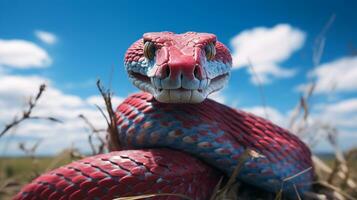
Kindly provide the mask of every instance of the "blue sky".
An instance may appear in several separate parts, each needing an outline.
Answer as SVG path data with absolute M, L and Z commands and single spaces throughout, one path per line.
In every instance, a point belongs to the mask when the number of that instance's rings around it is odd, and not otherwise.
M 9 115 L 16 112 L 15 102 L 20 103 L 19 107 L 23 106 L 20 100 L 13 100 L 33 93 L 36 81 L 48 81 L 53 100 L 69 102 L 43 108 L 42 113 L 50 112 L 70 120 L 70 116 L 57 113 L 51 109 L 71 108 L 83 102 L 89 104 L 82 108 L 74 107 L 80 112 L 90 112 L 90 115 L 95 115 L 91 105 L 98 102 L 95 80 L 99 78 L 108 84 L 113 67 L 112 88 L 116 95 L 118 102 L 129 94 L 138 91 L 127 79 L 123 66 L 123 56 L 130 44 L 142 36 L 144 32 L 161 31 L 171 31 L 179 33 L 188 31 L 207 32 L 216 34 L 219 40 L 229 47 L 237 59 L 228 87 L 213 97 L 231 106 L 262 114 L 261 101 L 258 88 L 244 60 L 247 55 L 256 68 L 258 76 L 262 81 L 271 120 L 284 126 L 301 93 L 301 89 L 308 79 L 308 74 L 317 80 L 317 93 L 310 102 L 315 106 L 312 114 L 314 122 L 322 120 L 329 124 L 338 121 L 335 125 L 341 129 L 341 143 L 344 148 L 357 146 L 357 127 L 352 120 L 357 124 L 357 83 L 352 76 L 357 76 L 357 50 L 356 1 L 312 1 L 308 2 L 294 1 L 187 1 L 36 1 L 16 1 L 0 0 L 0 82 L 6 85 L 0 86 L 0 105 L 13 108 Z M 325 35 L 326 39 L 321 63 L 314 71 L 312 67 L 312 48 L 316 38 L 333 14 L 337 17 Z M 35 141 L 43 137 L 50 137 L 40 133 L 48 123 L 39 121 L 36 127 L 19 129 L 12 137 L 11 141 Z M 332 96 L 325 81 L 337 75 L 335 89 Z M 16 57 L 21 52 L 32 56 L 27 63 L 19 63 Z M 79 125 L 68 125 L 67 129 L 58 125 L 58 132 L 81 130 Z M 321 144 L 316 150 L 325 151 L 331 149 L 327 144 Z M 9 84 L 14 90 L 23 91 L 23 95 L 9 93 Z M 10 42 L 19 42 L 20 47 L 29 49 L 17 52 L 16 45 Z M 66 141 L 52 152 L 55 152 L 71 142 Z M 86 144 L 78 142 L 81 149 L 87 149 Z M 33 130 L 39 134 L 28 134 L 28 130 Z M 45 147 L 53 143 L 45 143 L 41 151 L 45 151 Z M 1 123 L 7 123 L 2 113 Z M 82 138 L 72 138 L 72 142 Z M 25 83 L 34 83 L 31 87 Z M 319 116 L 328 116 L 324 120 Z M 9 55 L 15 55 L 10 60 Z

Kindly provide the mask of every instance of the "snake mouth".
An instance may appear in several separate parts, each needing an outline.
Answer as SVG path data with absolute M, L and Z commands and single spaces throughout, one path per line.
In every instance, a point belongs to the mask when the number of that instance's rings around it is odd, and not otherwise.
M 229 73 L 225 73 L 210 79 L 206 78 L 208 79 L 201 80 L 201 83 L 198 89 L 189 89 L 181 87 L 180 88 L 172 89 L 159 88 L 155 87 L 155 93 L 153 94 L 156 100 L 157 100 L 164 103 L 199 103 L 205 100 L 209 94 L 216 91 L 221 89 L 226 83 L 228 79 L 230 74 Z
M 185 88 L 182 86 L 178 86 L 178 88 L 165 88 L 161 83 L 162 79 L 151 77 L 151 78 L 139 72 L 128 71 L 129 76 L 135 86 L 136 86 L 144 91 L 151 93 L 157 101 L 164 103 L 199 103 L 205 100 L 209 94 L 221 89 L 226 83 L 229 77 L 229 72 L 221 74 L 213 78 L 207 78 L 200 80 L 198 86 L 194 88 Z
M 137 80 L 139 80 L 143 82 L 150 83 L 150 78 L 145 75 L 143 75 L 139 73 L 131 71 L 127 72 L 129 73 L 129 76 L 133 77 Z
M 180 89 L 157 89 L 154 95 L 155 99 L 163 103 L 197 103 L 201 102 L 205 99 L 205 95 L 201 92 L 203 91 L 198 89 L 194 90 L 190 89 L 178 88 Z
M 229 73 L 226 73 L 219 75 L 216 77 L 214 77 L 211 81 L 211 83 L 222 80 L 227 79 L 229 77 Z

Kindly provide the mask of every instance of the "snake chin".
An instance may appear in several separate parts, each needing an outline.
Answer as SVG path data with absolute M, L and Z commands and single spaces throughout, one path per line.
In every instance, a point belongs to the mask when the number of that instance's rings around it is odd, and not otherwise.
M 231 73 L 227 72 L 216 77 L 212 79 L 206 79 L 201 81 L 207 85 L 203 88 L 199 89 L 186 89 L 182 87 L 176 89 L 172 89 L 158 88 L 153 85 L 149 78 L 141 74 L 137 73 L 129 73 L 129 78 L 134 85 L 143 91 L 147 92 L 153 95 L 156 100 L 162 103 L 201 103 L 207 98 L 209 94 L 213 93 L 223 88 L 226 84 L 229 78 L 230 74 Z
M 156 100 L 163 103 L 199 103 L 203 101 L 206 97 L 202 91 L 196 90 L 191 90 L 183 89 L 179 88 L 181 89 L 157 89 L 153 95 Z

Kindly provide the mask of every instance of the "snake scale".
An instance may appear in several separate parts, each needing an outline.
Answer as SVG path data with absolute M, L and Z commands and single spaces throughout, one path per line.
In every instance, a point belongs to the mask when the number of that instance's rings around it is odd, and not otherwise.
M 311 154 L 309 148 L 293 134 L 265 119 L 240 110 L 236 110 L 207 98 L 208 95 L 223 88 L 230 75 L 232 59 L 228 49 L 212 34 L 191 32 L 180 34 L 168 32 L 147 33 L 127 50 L 125 57 L 125 68 L 132 83 L 143 91 L 130 96 L 118 106 L 116 113 L 119 138 L 123 150 L 89 157 L 51 171 L 40 176 L 24 187 L 13 199 L 109 199 L 126 196 L 157 193 L 174 193 L 183 194 L 198 200 L 208 199 L 219 179 L 221 173 L 229 176 L 238 164 L 240 156 L 248 149 L 253 150 L 262 156 L 245 160 L 237 177 L 237 180 L 267 191 L 278 192 L 281 188 L 289 198 L 294 199 L 298 192 L 302 197 L 305 192 L 311 190 L 311 184 L 315 176 L 312 167 Z M 152 199 L 181 199 L 174 196 L 155 197 Z

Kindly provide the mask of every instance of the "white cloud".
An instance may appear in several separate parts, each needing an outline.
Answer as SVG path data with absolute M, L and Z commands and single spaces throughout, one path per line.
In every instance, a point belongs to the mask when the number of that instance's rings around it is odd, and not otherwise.
M 94 96 L 84 99 L 78 96 L 65 93 L 59 89 L 53 86 L 52 81 L 44 77 L 36 75 L 18 75 L 8 74 L 3 66 L 8 67 L 18 68 L 45 67 L 51 63 L 51 59 L 45 50 L 31 42 L 23 40 L 0 40 L 0 107 L 2 110 L 0 116 L 0 128 L 11 121 L 16 116 L 21 116 L 23 108 L 28 106 L 29 97 L 34 96 L 40 85 L 44 83 L 47 85 L 46 89 L 33 112 L 33 116 L 46 117 L 54 117 L 64 122 L 63 124 L 55 123 L 43 120 L 35 120 L 27 121 L 21 124 L 13 130 L 15 133 L 13 142 L 7 143 L 12 138 L 11 134 L 5 135 L 0 141 L 0 151 L 4 152 L 3 147 L 9 147 L 5 153 L 10 154 L 22 154 L 18 146 L 18 142 L 34 143 L 36 140 L 43 139 L 43 141 L 39 147 L 38 152 L 42 154 L 52 154 L 57 153 L 65 148 L 69 147 L 73 144 L 83 152 L 89 152 L 88 133 L 86 124 L 78 117 L 81 113 L 90 120 L 97 129 L 107 128 L 103 117 L 93 104 L 94 103 L 104 106 L 99 96 Z M 38 31 L 37 35 L 45 42 L 50 43 L 55 42 L 49 36 Z M 113 99 L 113 107 L 116 107 L 123 99 L 116 96 Z
M 51 62 L 51 59 L 45 50 L 33 43 L 28 41 L 15 39 L 13 40 L 6 40 L 0 39 L 0 66 L 6 66 L 16 68 L 32 68 L 30 67 L 40 68 L 48 66 Z
M 264 64 L 258 64 L 253 66 L 254 70 L 254 73 L 251 68 L 248 68 L 248 72 L 252 75 L 251 79 L 252 83 L 256 84 L 257 85 L 260 83 L 264 84 L 271 83 L 273 78 L 286 78 L 294 76 L 296 74 L 296 70 L 294 69 L 284 69 L 273 63 L 268 63 Z M 256 76 L 253 76 L 255 72 Z
M 326 107 L 326 111 L 328 112 L 332 112 L 337 114 L 340 113 L 346 114 L 347 113 L 355 113 L 357 116 L 357 98 L 353 98 L 351 99 L 347 99 L 336 103 L 328 106 Z M 357 128 L 357 123 L 356 126 Z
M 337 137 L 337 143 L 339 148 L 344 151 L 347 151 L 357 147 L 357 136 L 356 131 L 352 131 L 344 130 L 343 131 L 339 131 Z M 329 144 L 328 140 L 323 139 L 323 136 L 319 136 L 319 140 L 317 144 L 313 147 L 313 151 L 316 152 L 329 152 L 330 149 L 330 152 L 332 148 L 330 142 Z
M 357 98 L 352 98 L 348 99 L 345 99 L 337 102 L 325 104 L 320 104 L 316 106 L 316 110 L 315 112 L 319 114 L 315 117 L 320 121 L 324 121 L 327 125 L 328 124 L 332 126 L 336 126 L 342 128 L 351 128 L 356 130 L 356 137 L 357 135 Z
M 316 78 L 316 86 L 315 93 L 325 94 L 333 92 L 346 92 L 357 91 L 357 56 L 352 57 L 344 57 L 334 61 L 320 65 L 314 71 L 310 72 L 309 76 Z M 306 88 L 306 84 L 298 86 L 298 90 L 302 91 Z
M 335 127 L 338 131 L 338 136 L 337 140 L 339 141 L 339 145 L 343 150 L 347 150 L 353 147 L 357 147 L 357 98 L 352 98 L 348 99 L 341 100 L 333 103 L 327 103 L 316 105 L 311 115 L 312 123 L 319 124 L 322 126 Z M 327 151 L 325 146 L 318 145 L 314 148 L 319 151 Z M 321 140 L 321 136 L 317 139 Z
M 98 128 L 106 128 L 106 124 L 104 119 L 92 103 L 102 104 L 99 96 L 92 96 L 86 99 L 80 97 L 75 95 L 66 94 L 52 85 L 51 81 L 41 76 L 22 76 L 5 74 L 0 76 L 0 107 L 7 110 L 0 115 L 0 125 L 10 122 L 16 114 L 21 114 L 22 109 L 26 106 L 29 96 L 33 96 L 38 90 L 40 83 L 46 83 L 47 87 L 37 105 L 33 111 L 33 116 L 39 116 L 54 117 L 63 121 L 63 124 L 59 124 L 41 120 L 30 121 L 26 122 L 15 129 L 15 138 L 19 138 L 9 146 L 7 153 L 16 154 L 21 154 L 21 152 L 17 147 L 17 142 L 22 141 L 30 143 L 42 138 L 44 139 L 39 147 L 38 152 L 42 154 L 54 154 L 72 145 L 72 143 L 83 152 L 89 152 L 90 148 L 87 137 L 88 137 L 87 125 L 78 117 L 79 113 L 84 115 Z M 119 97 L 113 97 L 113 108 L 123 100 Z M 0 139 L 0 146 L 3 147 L 9 137 L 5 137 Z
M 264 108 L 263 106 L 252 106 L 254 107 L 249 107 L 243 108 L 243 110 L 254 114 L 261 117 L 268 119 L 276 124 L 280 125 L 280 126 L 284 127 L 287 125 L 287 121 L 285 116 L 281 112 L 274 108 L 268 106 Z
M 93 95 L 93 96 L 88 97 L 86 100 L 87 103 L 91 105 L 97 105 L 102 108 L 105 108 L 105 103 L 102 97 L 102 96 L 97 95 Z M 111 101 L 114 108 L 118 105 L 124 101 L 124 98 L 116 96 L 112 96 Z
M 50 44 L 51 45 L 56 43 L 57 42 L 57 38 L 55 34 L 48 32 L 40 30 L 36 30 L 35 33 L 36 37 L 42 41 L 43 42 L 47 44 Z
M 231 44 L 234 48 L 233 55 L 233 66 L 237 68 L 245 66 L 249 64 L 249 59 L 254 63 L 278 63 L 287 59 L 291 56 L 292 53 L 301 48 L 305 40 L 305 33 L 287 24 L 279 24 L 272 28 L 259 27 L 249 30 L 244 31 L 232 39 Z
M 223 104 L 226 103 L 226 98 L 223 94 L 222 91 L 218 91 L 216 92 L 215 92 L 209 95 L 208 98 Z
M 280 24 L 270 28 L 262 27 L 258 27 L 248 30 L 243 31 L 231 40 L 231 45 L 233 49 L 232 58 L 233 56 L 233 68 L 239 69 L 237 68 L 247 67 L 252 62 L 256 74 L 262 83 L 270 83 L 272 78 L 281 78 L 294 76 L 297 72 L 295 70 L 282 68 L 278 64 L 286 60 L 296 51 L 302 47 L 305 41 L 305 33 L 298 29 L 292 27 L 288 24 Z M 252 82 L 257 84 L 257 82 L 252 76 Z M 253 72 L 249 70 L 249 74 L 253 75 Z

